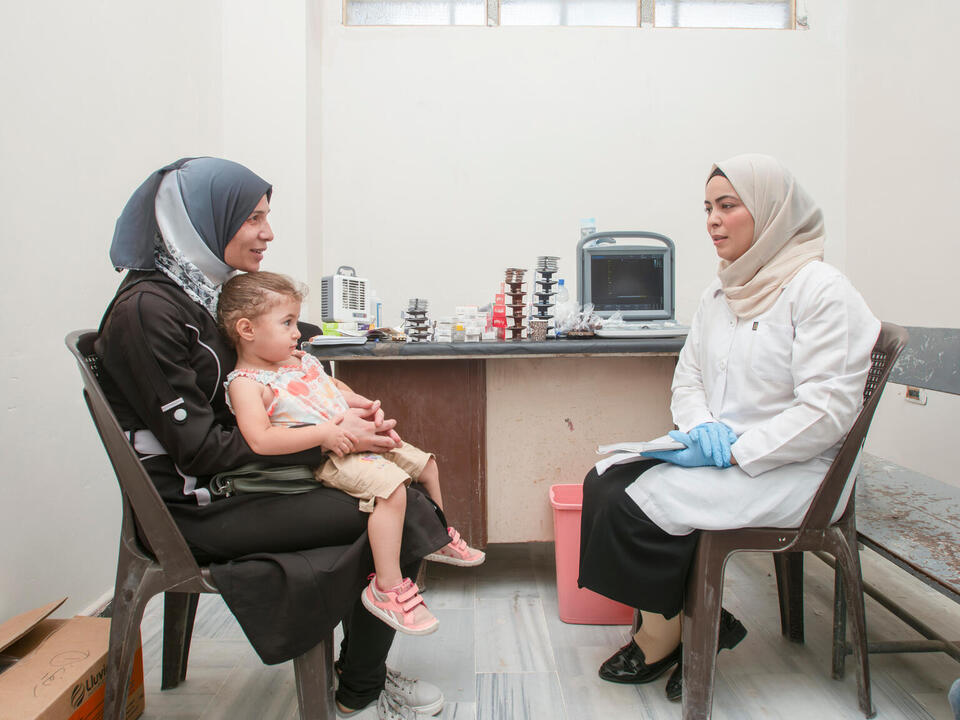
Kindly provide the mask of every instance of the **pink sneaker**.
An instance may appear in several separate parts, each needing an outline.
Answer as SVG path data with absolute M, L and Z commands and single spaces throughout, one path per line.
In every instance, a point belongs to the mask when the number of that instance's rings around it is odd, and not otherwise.
M 396 630 L 413 635 L 425 635 L 436 631 L 440 622 L 427 608 L 417 585 L 408 578 L 404 578 L 400 584 L 388 590 L 381 590 L 377 585 L 376 576 L 372 575 L 368 585 L 364 590 L 360 599 L 368 611 Z
M 426 556 L 425 560 L 463 567 L 473 567 L 482 564 L 485 560 L 485 553 L 476 549 L 470 548 L 453 527 L 446 528 L 452 541 L 437 551 Z

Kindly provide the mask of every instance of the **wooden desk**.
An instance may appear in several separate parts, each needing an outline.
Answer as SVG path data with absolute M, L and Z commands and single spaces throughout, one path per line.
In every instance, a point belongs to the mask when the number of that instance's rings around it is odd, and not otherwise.
M 547 496 L 550 484 L 579 483 L 596 459 L 596 444 L 656 437 L 673 427 L 669 412 L 669 389 L 676 358 L 685 338 L 554 340 L 543 342 L 426 343 L 373 343 L 339 346 L 309 346 L 311 354 L 334 361 L 334 374 L 362 394 L 381 400 L 388 415 L 397 419 L 402 438 L 436 454 L 441 474 L 446 515 L 472 545 L 483 547 L 489 542 L 545 541 L 553 538 L 552 517 Z

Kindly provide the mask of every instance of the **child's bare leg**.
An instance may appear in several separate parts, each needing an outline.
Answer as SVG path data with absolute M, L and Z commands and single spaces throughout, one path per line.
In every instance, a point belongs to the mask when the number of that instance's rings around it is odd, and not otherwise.
M 442 496 L 440 487 L 439 472 L 437 464 L 434 458 L 430 457 L 416 481 L 423 485 L 431 499 L 443 510 Z
M 368 534 L 374 561 L 377 583 L 381 589 L 389 589 L 399 584 L 403 579 L 399 564 L 400 549 L 406 505 L 406 487 L 400 484 L 388 498 L 377 498 L 375 508 L 368 521 Z
M 426 560 L 467 567 L 478 565 L 484 562 L 485 553 L 468 546 L 454 527 L 448 527 L 448 533 L 452 541 L 437 551 L 426 556 Z M 439 471 L 435 459 L 431 456 L 418 477 L 418 482 L 422 484 L 433 501 L 443 510 L 442 496 L 440 490 Z

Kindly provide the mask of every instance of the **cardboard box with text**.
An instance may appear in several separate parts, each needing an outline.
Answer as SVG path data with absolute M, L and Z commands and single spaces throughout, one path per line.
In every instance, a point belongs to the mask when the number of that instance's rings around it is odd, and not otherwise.
M 47 617 L 65 601 L 61 600 L 20 615 L 0 624 L 0 720 L 102 720 L 105 670 L 109 637 L 110 619 L 80 616 L 69 619 L 52 619 Z M 125 720 L 133 720 L 141 715 L 144 709 L 142 650 L 138 645 L 126 705 Z

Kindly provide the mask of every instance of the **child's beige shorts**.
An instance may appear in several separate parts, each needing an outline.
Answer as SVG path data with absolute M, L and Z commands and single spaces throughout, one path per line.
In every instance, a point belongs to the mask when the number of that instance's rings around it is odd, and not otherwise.
M 325 463 L 314 472 L 317 480 L 330 487 L 337 488 L 360 500 L 359 509 L 365 512 L 373 512 L 376 497 L 385 498 L 391 495 L 398 486 L 408 484 L 419 477 L 426 464 L 433 455 L 404 442 L 399 448 L 381 454 L 373 453 L 354 453 L 341 457 L 331 454 Z

